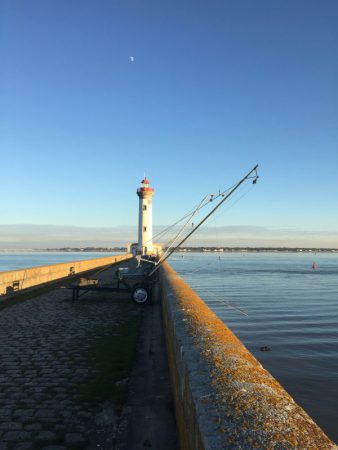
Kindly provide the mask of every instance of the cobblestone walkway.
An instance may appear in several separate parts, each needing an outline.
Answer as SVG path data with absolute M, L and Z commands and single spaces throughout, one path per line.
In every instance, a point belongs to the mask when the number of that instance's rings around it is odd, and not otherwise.
M 111 449 L 117 417 L 114 405 L 108 402 L 93 406 L 85 401 L 79 399 L 76 388 L 97 370 L 88 363 L 85 354 L 95 340 L 105 333 L 114 333 L 114 329 L 125 321 L 126 311 L 123 302 L 115 302 L 106 296 L 101 298 L 96 294 L 87 294 L 80 303 L 71 303 L 71 290 L 53 290 L 51 292 L 4 309 L 0 311 L 0 450 L 44 449 L 49 450 L 80 449 Z M 129 314 L 138 314 L 128 298 L 126 298 Z

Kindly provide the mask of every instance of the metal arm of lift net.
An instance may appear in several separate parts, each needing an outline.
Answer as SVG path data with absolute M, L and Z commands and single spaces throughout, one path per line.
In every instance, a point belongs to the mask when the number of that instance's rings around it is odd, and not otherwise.
M 192 234 L 196 232 L 199 227 L 235 192 L 240 186 L 244 182 L 249 179 L 253 179 L 252 183 L 255 185 L 259 177 L 257 171 L 258 165 L 257 165 L 252 169 L 236 184 L 233 187 L 228 194 L 221 193 L 216 195 L 215 197 L 213 193 L 205 197 L 191 214 L 188 220 L 184 225 L 182 229 L 175 237 L 170 246 L 172 247 L 173 248 L 168 249 L 162 258 L 158 262 L 148 276 L 152 276 L 157 269 L 158 270 L 165 260 L 169 258 L 171 254 L 175 252 Z M 175 247 L 173 247 L 174 243 L 182 233 L 188 223 L 197 211 L 206 204 L 205 202 L 206 198 L 210 197 L 209 202 L 220 196 L 223 197 L 221 201 L 182 239 Z

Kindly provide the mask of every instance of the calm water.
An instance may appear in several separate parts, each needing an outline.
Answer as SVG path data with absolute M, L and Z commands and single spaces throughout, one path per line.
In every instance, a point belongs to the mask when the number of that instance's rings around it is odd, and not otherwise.
M 178 253 L 170 259 L 170 263 L 226 324 L 242 341 L 268 371 L 272 373 L 293 397 L 323 429 L 334 441 L 338 442 L 338 254 L 280 253 L 224 253 L 219 258 L 218 254 L 198 253 L 180 257 Z M 271 352 L 260 352 L 261 346 L 270 346 Z M 231 308 L 228 304 L 244 311 L 248 316 L 235 309 Z M 315 260 L 318 269 L 312 270 L 312 264 Z
M 26 268 L 36 266 L 47 265 L 71 261 L 85 260 L 118 254 L 118 252 L 53 252 L 0 252 L 0 271 L 6 271 Z

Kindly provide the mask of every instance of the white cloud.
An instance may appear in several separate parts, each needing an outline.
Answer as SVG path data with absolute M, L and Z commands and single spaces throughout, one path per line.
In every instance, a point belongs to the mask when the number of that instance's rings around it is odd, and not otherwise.
M 130 242 L 134 242 L 137 238 L 137 226 L 130 226 L 105 228 L 101 227 L 88 227 L 21 224 L 13 224 L 11 225 L 0 225 L 0 248 L 6 249 L 45 248 L 54 248 L 70 246 L 102 246 L 106 247 L 123 246 Z M 239 225 L 237 226 L 207 227 L 200 230 L 187 241 L 185 245 L 197 246 L 202 245 L 228 246 L 305 247 L 331 247 L 338 248 L 338 230 L 309 230 L 290 228 L 278 228 L 255 226 Z M 163 230 L 165 226 L 158 226 L 153 229 L 155 234 Z M 167 243 L 171 235 L 167 235 L 162 239 L 158 239 L 163 243 Z

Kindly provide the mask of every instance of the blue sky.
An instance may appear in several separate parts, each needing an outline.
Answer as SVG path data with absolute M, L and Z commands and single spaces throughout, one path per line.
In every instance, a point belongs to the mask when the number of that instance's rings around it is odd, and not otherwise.
M 313 245 L 320 245 L 327 232 L 331 237 L 338 228 L 338 184 L 337 180 L 338 154 L 338 3 L 334 1 L 200 1 L 139 1 L 89 0 L 29 1 L 3 0 L 1 4 L 0 35 L 0 114 L 1 190 L 2 194 L 1 223 L 120 228 L 123 238 L 123 226 L 136 226 L 138 202 L 135 191 L 145 171 L 155 188 L 154 221 L 158 226 L 172 223 L 207 193 L 230 186 L 258 162 L 260 179 L 255 188 L 212 224 L 216 226 L 249 226 L 272 230 L 287 243 L 286 230 L 313 233 Z M 327 245 L 338 246 L 338 239 L 333 236 Z

